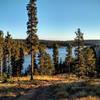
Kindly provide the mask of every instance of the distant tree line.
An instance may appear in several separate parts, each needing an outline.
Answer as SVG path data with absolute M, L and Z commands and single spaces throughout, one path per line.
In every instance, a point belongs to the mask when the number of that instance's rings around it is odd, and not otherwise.
M 58 40 L 43 40 L 39 39 L 39 43 L 45 45 L 49 48 L 52 48 L 54 44 L 55 43 L 59 45 L 59 47 L 61 47 L 65 46 L 69 44 L 71 44 L 75 45 L 73 42 L 73 40 L 69 40 L 65 41 L 64 39 L 64 41 Z M 93 46 L 98 46 L 99 42 L 100 44 L 100 40 L 84 40 L 84 45 L 87 46 L 91 46 L 92 47 Z M 24 39 L 16 39 L 14 40 L 19 41 L 25 43 L 26 40 Z M 96 45 L 96 44 L 97 44 L 97 45 Z

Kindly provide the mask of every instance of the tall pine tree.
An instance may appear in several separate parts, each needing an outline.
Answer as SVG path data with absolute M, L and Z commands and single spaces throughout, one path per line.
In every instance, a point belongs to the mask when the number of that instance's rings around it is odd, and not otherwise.
M 0 73 L 2 77 L 3 73 L 3 53 L 4 41 L 4 36 L 3 38 L 4 34 L 3 31 L 0 30 Z
M 75 52 L 76 56 L 76 60 L 75 73 L 79 76 L 84 76 L 85 72 L 85 63 L 83 51 L 84 45 L 83 33 L 81 31 L 79 27 L 76 33 L 75 31 L 76 35 L 76 37 L 74 43 L 76 46 Z
M 35 53 L 34 53 L 36 45 L 38 45 L 38 41 L 39 43 L 38 38 L 39 37 L 35 34 L 37 31 L 37 22 L 38 24 L 37 17 L 37 13 L 36 0 L 30 0 L 29 4 L 27 5 L 28 15 L 27 29 L 27 35 L 28 33 L 27 42 L 28 46 L 30 46 L 31 50 L 31 80 L 33 80 L 34 69 L 34 65 Z
M 11 35 L 10 36 L 9 32 L 7 32 L 7 36 L 5 36 L 5 45 L 6 59 L 6 69 L 8 78 L 10 75 L 11 77 L 12 72 L 11 61 L 11 51 L 13 43 L 13 41 Z

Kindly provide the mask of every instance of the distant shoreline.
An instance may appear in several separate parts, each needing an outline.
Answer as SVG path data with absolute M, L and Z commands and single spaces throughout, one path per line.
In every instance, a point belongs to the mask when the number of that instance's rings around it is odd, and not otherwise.
M 71 43 L 72 45 L 74 40 L 68 40 L 64 41 L 56 40 L 39 40 L 40 44 L 43 44 L 47 46 L 48 47 L 52 47 L 54 43 L 58 44 L 60 46 L 67 46 L 67 44 Z M 86 45 L 93 46 L 97 45 L 98 46 L 99 45 L 100 47 L 100 39 L 97 40 L 93 39 L 95 40 L 90 39 L 88 40 L 84 40 L 84 44 Z M 13 40 L 18 41 L 25 42 L 25 39 L 15 39 Z

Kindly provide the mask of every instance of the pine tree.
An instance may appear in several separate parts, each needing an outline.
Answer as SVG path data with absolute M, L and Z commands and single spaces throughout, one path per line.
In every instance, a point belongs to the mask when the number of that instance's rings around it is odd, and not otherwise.
M 7 67 L 6 69 L 7 64 L 6 57 L 7 59 L 6 54 L 7 56 L 7 51 L 5 47 L 5 42 L 4 42 L 3 55 L 3 73 L 6 74 L 7 72 Z
M 86 67 L 86 75 L 91 76 L 95 75 L 96 69 L 96 60 L 94 52 L 92 48 L 88 47 L 87 46 L 84 50 L 84 54 Z
M 59 73 L 59 65 L 58 67 L 59 63 L 58 65 L 59 61 L 59 57 L 58 46 L 59 45 L 55 44 L 53 46 L 53 58 L 55 70 L 55 74 Z
M 68 44 L 68 45 L 66 49 L 67 55 L 66 53 L 65 63 L 68 68 L 68 72 L 70 73 L 71 72 L 71 68 L 72 58 L 72 48 L 71 44 Z
M 24 52 L 23 47 L 20 42 L 18 42 L 14 41 L 12 46 L 11 53 L 11 60 L 12 72 L 12 76 L 21 76 L 21 70 L 23 69 L 24 57 Z
M 51 58 L 50 55 L 45 52 L 44 61 L 44 67 L 43 71 L 44 69 L 44 74 L 47 75 L 52 75 L 54 70 L 52 64 Z
M 85 72 L 85 65 L 84 56 L 83 52 L 84 44 L 83 34 L 79 28 L 77 32 L 74 33 L 76 33 L 76 37 L 74 42 L 76 46 L 75 53 L 76 53 L 77 61 L 76 59 L 75 73 L 79 76 L 84 76 Z
M 43 74 L 44 64 L 45 60 L 44 59 L 45 49 L 44 45 L 40 45 L 39 48 L 39 65 L 40 73 Z
M 20 47 L 19 50 L 19 58 L 18 62 L 19 66 L 18 65 L 19 69 L 18 67 L 19 71 L 19 73 L 18 73 L 20 77 L 21 73 L 22 69 L 23 69 L 24 57 L 24 51 L 22 47 Z
M 28 15 L 27 29 L 27 35 L 28 33 L 27 42 L 28 46 L 32 47 L 31 48 L 31 80 L 33 80 L 34 68 L 34 62 L 35 56 L 34 51 L 37 44 L 38 46 L 39 40 L 38 42 L 38 37 L 35 33 L 37 32 L 37 22 L 38 24 L 37 17 L 37 11 L 36 4 L 36 0 L 30 0 L 29 4 L 27 5 Z
M 10 71 L 12 70 L 11 65 L 11 50 L 13 43 L 13 41 L 11 35 L 10 36 L 9 32 L 7 32 L 7 36 L 5 36 L 5 48 L 6 56 L 7 58 L 6 59 L 7 63 L 6 61 L 7 74 L 8 77 L 11 76 L 12 72 Z
M 17 60 L 16 53 L 17 55 L 16 50 L 17 47 L 16 47 L 14 43 L 12 50 L 11 48 L 11 61 L 12 71 L 12 75 L 13 77 L 17 75 L 16 70 L 17 72 L 16 58 Z
M 4 35 L 3 31 L 0 30 L 0 72 L 2 77 L 3 73 L 3 53 L 4 41 L 4 37 L 3 37 Z
M 39 47 L 39 63 L 40 67 L 39 65 L 40 73 L 42 75 L 49 75 L 53 74 L 53 68 L 51 58 L 49 54 L 47 54 L 45 49 L 46 47 L 42 45 L 40 46 Z

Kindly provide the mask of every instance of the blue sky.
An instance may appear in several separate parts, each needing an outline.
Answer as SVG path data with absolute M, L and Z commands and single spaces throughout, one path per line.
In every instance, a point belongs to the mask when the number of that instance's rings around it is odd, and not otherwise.
M 100 39 L 100 0 L 37 0 L 38 14 L 37 12 L 38 18 L 38 22 L 39 20 L 38 27 L 38 31 L 37 33 L 40 39 L 44 39 L 59 40 L 71 40 L 75 38 L 75 34 L 74 32 L 78 29 L 76 28 L 81 28 L 81 29 L 84 34 L 84 38 L 87 39 Z M 26 25 L 27 19 L 28 21 L 26 6 L 28 2 L 28 0 L 0 0 L 0 30 L 3 30 L 6 34 L 6 31 L 9 31 L 12 35 L 13 38 L 23 38 L 23 39 L 27 37 L 26 31 L 27 31 Z

